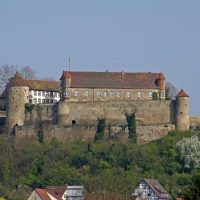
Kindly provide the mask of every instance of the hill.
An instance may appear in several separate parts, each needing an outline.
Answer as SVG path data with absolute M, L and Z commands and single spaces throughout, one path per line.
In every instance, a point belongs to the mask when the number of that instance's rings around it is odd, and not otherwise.
M 184 137 L 190 137 L 195 135 L 199 136 L 200 132 L 188 132 L 182 133 L 173 131 L 167 136 L 163 138 L 144 145 L 138 145 L 130 143 L 122 144 L 111 141 L 107 142 L 89 143 L 76 141 L 71 143 L 67 142 L 61 142 L 54 138 L 49 142 L 40 143 L 36 141 L 32 141 L 28 138 L 23 138 L 16 147 L 13 140 L 9 140 L 1 138 L 0 143 L 0 195 L 9 200 L 19 200 L 26 199 L 32 189 L 49 185 L 78 184 L 83 184 L 88 192 L 97 191 L 102 191 L 111 193 L 118 199 L 128 199 L 139 181 L 144 178 L 154 178 L 158 180 L 170 194 L 174 197 L 183 195 L 190 185 L 193 172 L 199 172 L 199 170 L 192 168 L 184 168 L 184 164 L 180 157 L 180 153 L 177 149 L 176 143 Z

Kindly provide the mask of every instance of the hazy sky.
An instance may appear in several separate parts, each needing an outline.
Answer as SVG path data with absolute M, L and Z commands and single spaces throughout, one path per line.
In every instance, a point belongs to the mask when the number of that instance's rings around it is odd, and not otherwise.
M 172 83 L 179 89 L 184 88 L 186 92 L 190 95 L 190 113 L 194 115 L 200 115 L 200 89 L 199 91 L 200 80 L 200 0 L 14 0 L 0 0 L 0 65 L 7 64 L 12 64 L 20 66 L 19 67 L 28 65 L 35 69 L 39 78 L 48 77 L 59 78 L 63 69 L 68 69 L 68 57 L 71 57 L 71 70 L 92 71 L 133 71 L 158 72 L 162 71 L 165 75 L 168 81 Z

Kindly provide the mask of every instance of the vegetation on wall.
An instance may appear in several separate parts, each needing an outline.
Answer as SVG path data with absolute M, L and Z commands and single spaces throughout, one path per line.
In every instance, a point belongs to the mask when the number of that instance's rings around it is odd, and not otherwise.
M 41 124 L 38 132 L 38 136 L 37 134 L 38 137 L 38 141 L 41 143 L 44 143 L 44 131 L 42 126 Z
M 158 92 L 153 92 L 152 95 L 152 99 L 154 100 L 158 100 L 159 99 L 158 94 Z
M 25 106 L 25 111 L 28 112 L 32 112 L 35 108 L 35 104 L 26 103 Z
M 103 139 L 106 125 L 105 119 L 103 118 L 98 118 L 97 129 L 96 136 L 95 134 L 95 139 L 93 140 L 98 141 L 99 141 Z
M 131 114 L 126 113 L 126 118 L 128 126 L 128 130 L 129 138 L 133 143 L 137 143 L 137 139 L 136 128 L 136 120 L 135 113 L 129 113 Z

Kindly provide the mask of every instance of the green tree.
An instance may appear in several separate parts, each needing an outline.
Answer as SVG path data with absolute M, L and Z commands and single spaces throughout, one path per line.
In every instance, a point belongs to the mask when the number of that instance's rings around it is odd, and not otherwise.
M 42 127 L 41 127 L 38 132 L 38 140 L 40 143 L 44 143 L 44 131 Z
M 97 131 L 95 137 L 95 139 L 93 140 L 97 141 L 102 140 L 104 136 L 104 134 L 106 123 L 104 118 L 98 118 Z
M 128 125 L 128 130 L 129 138 L 133 143 L 137 143 L 137 139 L 136 128 L 136 120 L 135 113 L 129 113 L 131 114 L 126 113 L 126 118 Z
M 186 192 L 185 196 L 185 200 L 200 200 L 200 173 L 195 173 L 192 177 L 192 182 L 189 187 L 187 191 Z

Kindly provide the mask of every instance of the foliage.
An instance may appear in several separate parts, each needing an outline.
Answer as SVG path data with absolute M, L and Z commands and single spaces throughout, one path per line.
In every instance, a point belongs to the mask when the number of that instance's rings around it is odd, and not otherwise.
M 198 137 L 197 136 L 193 136 L 190 138 L 184 138 L 177 143 L 176 145 L 179 151 L 180 155 L 180 159 L 183 163 L 185 168 L 190 169 L 196 168 L 200 168 L 200 141 Z
M 166 95 L 165 93 L 166 99 L 172 100 L 175 100 L 176 98 L 176 96 L 178 92 L 177 88 L 171 83 L 169 82 L 166 83 L 166 89 L 165 87 Z
M 184 199 L 187 200 L 200 200 L 200 173 L 194 173 L 192 177 L 191 183 L 188 188 L 188 190 L 186 191 Z
M 26 113 L 27 112 L 32 112 L 35 108 L 35 104 L 26 103 L 25 106 Z
M 44 143 L 44 131 L 42 127 L 41 126 L 38 132 L 38 140 L 40 143 Z
M 135 113 L 131 113 L 131 114 L 126 113 L 126 118 L 128 125 L 128 130 L 129 138 L 133 143 L 137 143 L 137 139 L 136 128 L 136 120 Z
M 189 194 L 196 190 L 194 186 L 198 184 L 200 169 L 185 170 L 179 155 L 180 151 L 177 148 L 176 143 L 186 137 L 188 138 L 199 135 L 199 131 L 182 133 L 173 131 L 166 137 L 149 143 L 144 145 L 137 145 L 130 142 L 125 144 L 121 144 L 113 141 L 97 142 L 92 142 L 88 143 L 79 141 L 71 142 L 60 141 L 54 138 L 49 142 L 42 143 L 35 141 L 28 137 L 19 139 L 15 146 L 11 140 L 8 141 L 4 138 L 0 139 L 0 194 L 7 200 L 16 200 L 27 199 L 33 189 L 37 187 L 44 187 L 50 185 L 54 185 L 75 184 L 84 185 L 89 194 L 93 194 L 100 193 L 109 199 L 131 199 L 131 195 L 139 181 L 145 178 L 152 178 L 157 179 L 172 196 L 174 199 L 178 196 L 185 196 L 185 190 Z M 196 174 L 197 179 L 193 179 L 193 174 Z
M 153 92 L 152 95 L 152 99 L 154 100 L 158 100 L 159 99 L 158 96 L 158 92 Z
M 105 127 L 106 126 L 105 119 L 103 118 L 98 118 L 97 129 L 96 136 L 95 134 L 95 139 L 93 140 L 98 141 L 99 141 L 103 139 L 104 135 Z

